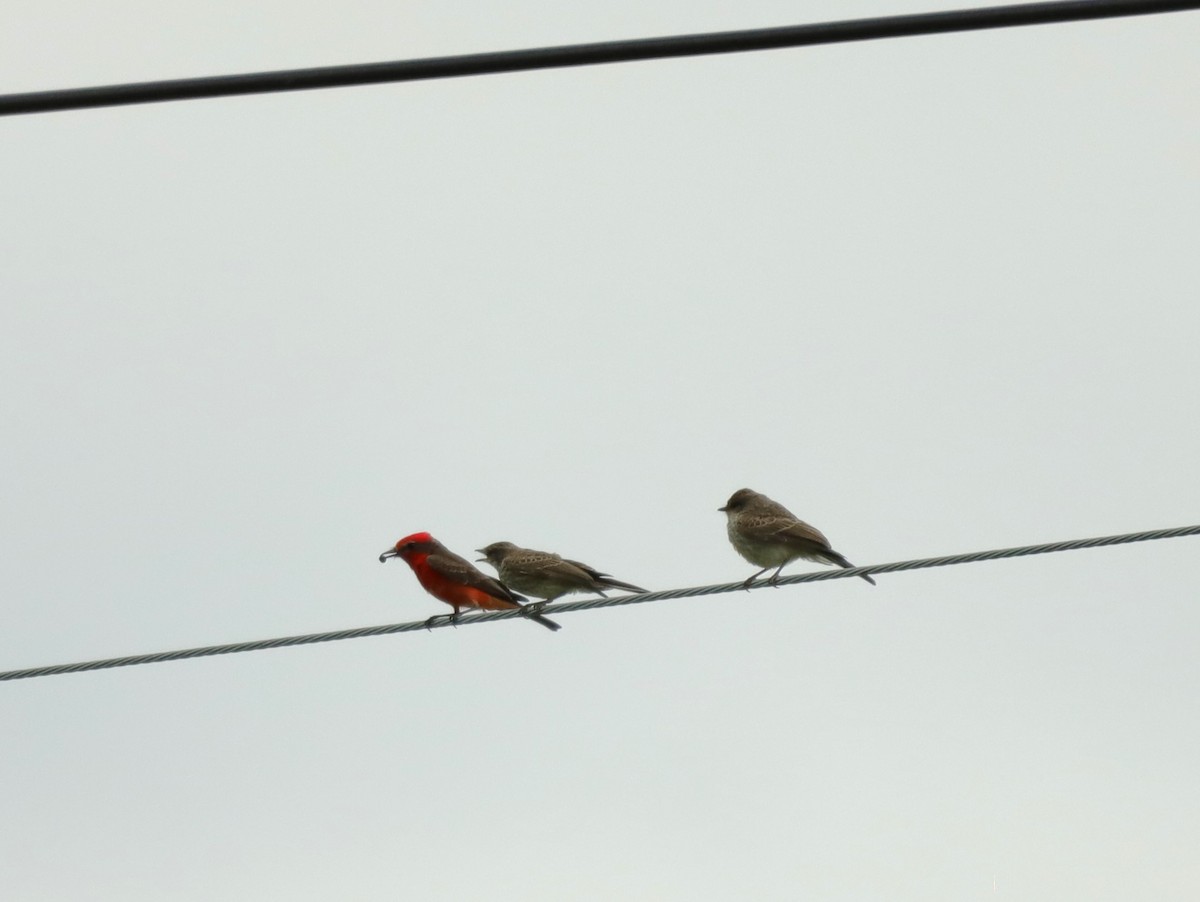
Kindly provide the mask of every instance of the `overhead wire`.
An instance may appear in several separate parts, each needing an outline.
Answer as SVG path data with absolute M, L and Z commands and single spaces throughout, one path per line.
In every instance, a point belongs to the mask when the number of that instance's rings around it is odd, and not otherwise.
M 1046 2 L 850 20 L 804 25 L 652 38 L 398 61 L 196 78 L 0 95 L 0 116 L 180 100 L 385 83 L 762 50 L 866 40 L 1174 12 L 1200 9 L 1200 0 L 1058 0 Z M 327 642 L 451 626 L 446 622 L 417 621 L 5 671 L 0 672 L 0 681 L 6 681 Z M 1043 544 L 784 576 L 772 583 L 780 586 L 1122 544 L 1200 534 L 1200 525 Z M 562 602 L 539 608 L 544 614 L 561 613 L 733 592 L 747 588 L 739 582 Z M 473 614 L 458 619 L 453 625 L 466 625 L 526 616 L 520 609 Z
M 270 649 L 482 623 L 527 616 L 519 609 L 465 615 L 452 624 L 444 617 L 433 622 L 417 621 L 207 646 L 178 650 L 12 670 L 0 672 L 0 681 L 7 681 Z M 1200 525 L 1188 526 L 956 554 L 852 568 L 811 572 L 780 577 L 775 584 L 782 586 L 854 577 L 869 574 L 881 574 L 1141 542 L 1200 535 Z M 746 588 L 743 581 L 608 597 L 600 597 L 554 603 L 538 609 L 543 614 L 555 614 L 710 595 L 738 592 Z M 759 579 L 751 588 L 761 588 L 771 583 Z
M 778 49 L 847 42 L 1177 12 L 1200 9 L 1200 0 L 1054 0 L 1046 2 L 975 8 L 754 29 L 645 38 L 407 60 L 189 78 L 0 95 L 0 116 L 161 102 L 390 83 L 547 69 Z

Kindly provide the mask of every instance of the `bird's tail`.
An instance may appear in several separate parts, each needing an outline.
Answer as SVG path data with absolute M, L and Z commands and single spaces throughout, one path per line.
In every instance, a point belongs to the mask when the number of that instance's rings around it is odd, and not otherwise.
M 824 552 L 824 556 L 831 562 L 845 569 L 851 569 L 855 566 L 839 553 L 831 549 Z M 872 585 L 876 585 L 875 580 L 868 574 L 858 574 L 865 580 Z
M 561 625 L 554 621 L 536 612 L 530 612 L 527 607 L 522 606 L 525 616 L 529 619 L 553 631 L 557 631 L 561 629 Z
M 618 580 L 603 574 L 601 574 L 596 581 L 602 586 L 606 588 L 619 589 L 634 593 L 646 593 L 648 590 L 638 586 Z

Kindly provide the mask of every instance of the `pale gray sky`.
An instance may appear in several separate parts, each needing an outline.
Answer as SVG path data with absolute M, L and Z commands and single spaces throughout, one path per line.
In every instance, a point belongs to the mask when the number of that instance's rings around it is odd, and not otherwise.
M 1187 14 L 720 57 L 2 119 L 0 298 L 0 597 L 0 669 L 423 618 L 444 611 L 401 564 L 375 561 L 401 535 L 426 528 L 460 553 L 500 539 L 561 552 L 653 589 L 736 580 L 753 571 L 728 545 L 718 507 L 743 484 L 770 494 L 822 529 L 853 562 L 869 563 L 1200 521 L 1197 375 L 1200 176 L 1200 15 Z M 880 577 L 562 616 L 560 634 L 517 622 L 11 683 L 0 686 L 1 885 L 13 900 L 290 900 L 440 898 L 461 900 L 1194 899 L 1200 891 L 1197 539 Z M 389 59 L 955 8 L 947 2 L 693 3 L 146 3 L 9 3 L 0 14 L 0 90 L 11 91 Z

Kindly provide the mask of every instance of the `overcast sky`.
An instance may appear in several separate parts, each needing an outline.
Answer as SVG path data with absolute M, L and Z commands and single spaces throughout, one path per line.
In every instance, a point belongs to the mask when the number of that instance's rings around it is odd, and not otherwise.
M 1199 364 L 1200 14 L 1187 14 L 477 78 L 0 119 L 0 459 L 0 669 L 411 620 L 445 612 L 401 562 L 375 558 L 404 534 L 427 529 L 461 554 L 498 539 L 559 552 L 651 589 L 741 580 L 753 571 L 729 546 L 719 505 L 743 485 L 775 496 L 861 564 L 1200 522 Z M 1195 899 L 1200 892 L 1197 538 L 1147 544 L 803 586 L 565 615 L 559 634 L 517 621 L 0 684 L 0 885 L 12 900 L 786 900 Z M 955 8 L 947 2 L 602 2 L 41 2 L 0 10 L 0 91 L 15 91 L 416 57 Z

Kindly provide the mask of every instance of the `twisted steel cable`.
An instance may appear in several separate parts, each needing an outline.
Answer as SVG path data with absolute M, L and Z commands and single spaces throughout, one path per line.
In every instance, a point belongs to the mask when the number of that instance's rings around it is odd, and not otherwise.
M 436 622 L 418 621 L 218 645 L 0 672 L 0 681 L 15 680 L 136 665 L 319 643 L 446 627 L 451 625 L 446 619 Z M 780 586 L 854 577 L 864 574 L 879 574 L 1011 558 L 1180 537 L 1200 535 L 1200 525 L 1180 527 L 965 553 L 852 568 L 803 573 L 779 578 Z M 563 602 L 547 605 L 542 613 L 553 614 L 742 591 L 746 586 L 738 582 Z M 524 613 L 516 609 L 463 616 L 455 625 L 466 625 L 522 617 Z M 759 579 L 751 588 L 760 588 L 769 584 Z

